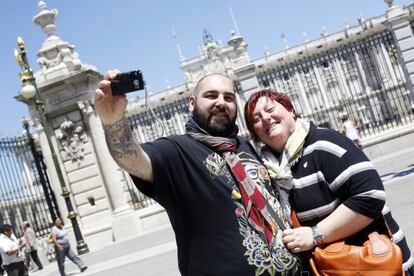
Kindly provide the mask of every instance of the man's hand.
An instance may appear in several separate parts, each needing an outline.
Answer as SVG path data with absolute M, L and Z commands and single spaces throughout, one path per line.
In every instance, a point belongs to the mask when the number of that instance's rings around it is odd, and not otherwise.
M 115 78 L 120 72 L 119 70 L 111 70 L 106 73 L 103 80 L 99 83 L 95 93 L 95 108 L 104 126 L 107 125 L 112 125 L 121 119 L 124 115 L 126 109 L 127 103 L 127 99 L 126 95 L 116 96 L 112 96 L 111 84 L 111 80 Z
M 124 116 L 127 104 L 127 100 L 126 95 L 116 96 L 112 96 L 111 81 L 121 72 L 117 70 L 112 70 L 107 72 L 102 81 L 98 85 L 95 95 L 95 109 L 103 123 L 105 135 L 109 151 L 114 159 L 121 168 L 130 173 L 147 181 L 153 182 L 152 164 L 148 156 L 142 149 L 133 134 L 128 121 Z

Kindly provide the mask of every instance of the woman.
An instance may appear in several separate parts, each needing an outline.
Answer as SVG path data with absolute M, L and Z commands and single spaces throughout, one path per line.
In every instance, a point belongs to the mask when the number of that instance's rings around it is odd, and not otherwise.
M 359 131 L 354 121 L 353 121 L 349 118 L 348 114 L 342 114 L 341 118 L 342 124 L 340 128 L 340 132 L 346 136 L 356 144 L 358 148 L 362 149 L 363 148 L 361 142 L 360 136 L 359 135 Z
M 346 137 L 333 130 L 316 127 L 313 123 L 300 119 L 287 95 L 269 90 L 263 90 L 251 95 L 245 107 L 245 117 L 248 128 L 254 139 L 264 144 L 260 149 L 260 153 L 271 174 L 277 181 L 281 196 L 289 194 L 289 199 L 298 216 L 302 227 L 284 231 L 284 236 L 283 240 L 287 247 L 296 253 L 311 250 L 317 245 L 333 242 L 345 238 L 351 243 L 359 244 L 366 238 L 368 233 L 374 230 L 385 232 L 383 220 L 381 214 L 382 209 L 387 223 L 394 235 L 394 241 L 401 247 L 403 254 L 403 265 L 406 275 L 414 275 L 413 262 L 405 239 L 401 232 L 395 235 L 400 229 L 385 205 L 385 194 L 382 182 L 376 170 L 363 152 L 359 150 L 353 142 Z
M 81 259 L 74 253 L 70 246 L 68 238 L 68 234 L 66 230 L 63 225 L 61 218 L 57 217 L 54 222 L 54 226 L 52 228 L 51 238 L 55 246 L 56 257 L 60 274 L 61 276 L 65 276 L 65 270 L 64 266 L 65 260 L 65 255 L 73 262 L 78 266 L 81 272 L 85 271 L 88 268 L 83 263 Z

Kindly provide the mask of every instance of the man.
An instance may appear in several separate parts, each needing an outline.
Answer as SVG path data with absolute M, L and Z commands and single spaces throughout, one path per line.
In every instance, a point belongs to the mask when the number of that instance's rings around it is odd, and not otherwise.
M 287 250 L 282 241 L 280 228 L 288 227 L 276 194 L 271 188 L 270 179 L 265 167 L 261 164 L 249 143 L 236 135 L 238 129 L 235 123 L 237 115 L 236 98 L 232 80 L 223 74 L 213 74 L 206 76 L 199 81 L 189 99 L 189 109 L 192 115 L 186 125 L 186 134 L 160 138 L 154 142 L 140 145 L 133 136 L 128 121 L 124 116 L 127 103 L 126 95 L 112 97 L 111 81 L 120 71 L 109 71 L 98 85 L 95 97 L 95 108 L 102 121 L 109 149 L 116 162 L 131 175 L 138 188 L 147 195 L 152 197 L 166 209 L 176 236 L 178 251 L 179 268 L 182 275 L 292 275 L 299 274 L 301 270 L 299 259 Z
M 38 248 L 36 235 L 34 231 L 30 226 L 30 224 L 28 221 L 24 221 L 22 226 L 24 233 L 24 238 L 25 242 L 24 244 L 25 250 L 25 263 L 27 268 L 31 267 L 30 266 L 30 256 L 36 264 L 38 268 L 38 270 L 42 270 L 43 266 L 40 261 L 38 256 L 37 251 Z
M 23 257 L 23 255 L 20 249 L 24 246 L 20 244 L 18 240 L 12 232 L 12 226 L 8 224 L 4 224 L 1 228 L 0 241 L 0 252 L 3 263 L 3 266 L 8 276 L 24 276 L 26 272 L 25 271 L 25 267 Z

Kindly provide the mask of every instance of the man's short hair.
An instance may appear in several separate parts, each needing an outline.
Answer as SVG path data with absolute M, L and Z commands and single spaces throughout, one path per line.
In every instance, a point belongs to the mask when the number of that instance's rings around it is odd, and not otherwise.
M 28 221 L 24 221 L 23 224 L 23 226 L 28 227 L 30 227 L 30 223 Z
M 224 73 L 221 73 L 217 72 L 215 73 L 210 73 L 203 76 L 198 80 L 193 91 L 193 95 L 196 96 L 200 89 L 201 85 L 202 82 L 208 77 L 215 75 L 220 75 L 229 79 L 230 80 L 232 80 L 229 76 Z
M 1 227 L 1 233 L 4 233 L 6 231 L 11 230 L 13 229 L 12 225 L 8 224 L 3 224 Z

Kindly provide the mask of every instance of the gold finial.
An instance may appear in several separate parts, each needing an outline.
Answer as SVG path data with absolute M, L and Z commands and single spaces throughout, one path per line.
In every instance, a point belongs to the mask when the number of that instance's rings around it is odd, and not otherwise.
M 15 57 L 16 60 L 19 65 L 19 66 L 23 67 L 23 61 L 21 56 L 18 50 L 16 49 L 14 49 L 14 53 Z
M 21 67 L 25 70 L 29 71 L 30 74 L 31 70 L 32 69 L 30 69 L 26 59 L 26 53 L 24 45 L 24 40 L 19 36 L 18 38 L 17 36 L 17 41 L 18 49 L 15 49 L 14 53 L 15 57 L 16 60 L 20 67 Z
M 24 41 L 20 36 L 18 37 L 17 38 L 17 43 L 19 48 L 24 48 Z

